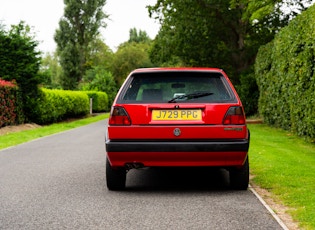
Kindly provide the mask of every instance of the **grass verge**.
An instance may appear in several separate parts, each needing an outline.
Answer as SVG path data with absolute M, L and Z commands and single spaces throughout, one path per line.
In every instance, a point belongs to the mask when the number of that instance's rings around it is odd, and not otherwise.
M 249 125 L 251 133 L 251 139 L 249 155 L 250 159 L 251 174 L 254 175 L 253 182 L 263 188 L 268 190 L 277 200 L 281 200 L 285 206 L 292 208 L 290 213 L 294 220 L 298 222 L 303 229 L 315 229 L 315 197 L 314 193 L 315 189 L 315 145 L 304 141 L 304 140 L 288 132 L 278 129 L 269 127 L 261 124 Z
M 102 120 L 108 117 L 108 114 L 101 114 L 103 115 L 99 115 L 77 120 L 70 122 L 63 122 L 37 128 L 34 129 L 17 132 L 7 134 L 3 135 L 0 136 L 0 149 L 2 149 L 17 145 L 26 142 L 42 137 L 53 134 L 57 133 L 71 129 L 89 124 L 95 122 Z

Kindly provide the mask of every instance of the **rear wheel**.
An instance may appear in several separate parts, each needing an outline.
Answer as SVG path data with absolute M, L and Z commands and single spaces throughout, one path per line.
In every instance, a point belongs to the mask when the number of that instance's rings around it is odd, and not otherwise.
M 247 190 L 249 181 L 249 166 L 248 155 L 244 164 L 241 168 L 234 168 L 230 170 L 230 185 L 232 189 L 241 190 Z
M 107 186 L 109 190 L 122 190 L 125 188 L 126 178 L 126 170 L 123 168 L 112 168 L 109 162 L 108 158 L 106 158 L 106 178 Z

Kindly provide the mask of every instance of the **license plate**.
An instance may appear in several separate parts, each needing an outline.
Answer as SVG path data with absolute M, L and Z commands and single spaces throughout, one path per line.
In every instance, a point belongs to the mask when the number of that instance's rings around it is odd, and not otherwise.
M 153 110 L 152 113 L 152 120 L 163 121 L 186 120 L 191 120 L 196 121 L 201 120 L 201 110 L 199 109 L 194 109 L 192 110 Z

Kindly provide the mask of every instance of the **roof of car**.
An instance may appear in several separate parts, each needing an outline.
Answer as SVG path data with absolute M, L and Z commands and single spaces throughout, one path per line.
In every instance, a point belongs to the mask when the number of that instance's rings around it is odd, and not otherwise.
M 223 70 L 218 68 L 214 68 L 200 67 L 157 67 L 153 68 L 143 68 L 135 69 L 132 73 L 150 72 L 161 72 L 166 71 L 164 72 L 171 71 L 204 71 L 219 72 L 223 72 Z

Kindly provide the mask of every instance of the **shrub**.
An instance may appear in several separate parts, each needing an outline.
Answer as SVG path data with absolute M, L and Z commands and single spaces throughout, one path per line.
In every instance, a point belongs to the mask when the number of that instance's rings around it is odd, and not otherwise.
M 88 97 L 93 99 L 92 108 L 93 112 L 103 112 L 108 110 L 108 96 L 107 94 L 103 92 L 91 91 L 87 91 L 85 92 L 88 96 Z
M 14 82 L 7 81 L 0 79 L 0 86 L 3 87 L 12 87 L 10 88 L 16 87 L 16 84 L 12 83 Z
M 315 18 L 315 6 L 313 6 L 297 17 L 275 37 L 274 41 L 260 48 L 257 57 L 255 67 L 255 73 L 260 92 L 259 103 L 259 110 L 266 123 L 284 128 L 290 130 L 299 135 L 309 137 L 315 141 L 315 61 L 315 32 L 314 28 Z
M 71 118 L 86 115 L 89 113 L 89 99 L 86 93 L 79 91 L 54 90 L 46 89 L 42 88 L 39 102 L 38 107 L 38 111 L 36 111 L 37 115 L 37 119 L 36 123 L 41 124 L 51 123 L 63 120 L 69 118 Z
M 0 128 L 5 126 L 18 124 L 23 122 L 24 118 L 22 111 L 22 106 L 20 102 L 20 98 L 18 90 L 18 88 L 13 82 L 5 81 L 0 79 Z

